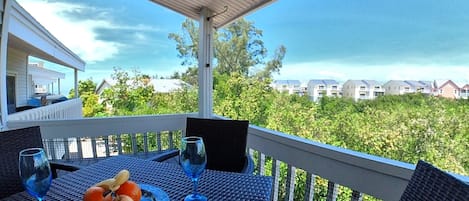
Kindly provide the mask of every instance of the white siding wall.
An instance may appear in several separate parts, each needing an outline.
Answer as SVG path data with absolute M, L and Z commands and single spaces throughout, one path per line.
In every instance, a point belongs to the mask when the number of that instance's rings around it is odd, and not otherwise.
M 400 89 L 399 85 L 394 82 L 389 82 L 384 85 L 383 86 L 385 90 L 387 95 L 398 95 L 400 94 L 400 90 L 398 89 Z
M 27 73 L 27 61 L 28 55 L 25 53 L 13 48 L 8 48 L 7 63 L 7 74 L 15 76 L 16 84 L 16 107 L 27 105 L 27 100 L 29 96 L 28 90 Z

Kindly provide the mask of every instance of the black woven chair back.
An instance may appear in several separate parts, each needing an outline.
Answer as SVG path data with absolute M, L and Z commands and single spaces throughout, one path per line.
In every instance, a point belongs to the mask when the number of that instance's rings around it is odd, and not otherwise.
M 0 199 L 6 197 L 15 193 L 20 192 L 25 190 L 21 182 L 19 175 L 18 163 L 19 157 L 19 152 L 23 149 L 34 147 L 43 147 L 42 142 L 41 134 L 39 126 L 25 128 L 0 132 L 0 182 L 1 186 L 0 193 Z
M 440 170 L 432 165 L 420 160 L 417 165 L 415 170 L 403 194 L 400 199 L 400 201 L 469 201 L 469 186 L 463 182 L 447 173 Z
M 217 120 L 211 119 L 187 118 L 186 132 L 186 136 L 198 136 L 203 138 L 207 155 L 207 169 L 216 170 L 235 172 L 241 172 L 247 163 L 246 150 L 247 137 L 249 121 L 239 120 Z

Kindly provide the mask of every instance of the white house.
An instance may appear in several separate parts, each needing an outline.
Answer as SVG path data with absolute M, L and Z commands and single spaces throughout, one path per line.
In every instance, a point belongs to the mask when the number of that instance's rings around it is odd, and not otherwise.
M 354 99 L 355 101 L 360 100 L 373 99 L 379 96 L 380 96 L 384 95 L 385 91 L 381 84 L 379 82 L 372 80 L 348 80 L 343 84 L 342 91 L 342 96 L 344 97 L 348 97 Z
M 319 101 L 321 97 L 327 96 L 331 96 L 340 97 L 341 95 L 341 87 L 337 81 L 333 80 L 323 79 L 325 80 L 317 79 L 313 79 L 308 82 L 307 93 L 311 100 L 317 102 L 315 101 Z
M 430 81 L 426 81 L 404 80 L 391 80 L 387 82 L 383 85 L 383 86 L 385 90 L 386 94 L 393 95 L 400 95 L 408 93 L 414 93 L 431 94 L 432 92 L 432 85 Z
M 272 88 L 273 88 L 281 92 L 285 92 L 289 94 L 294 94 L 303 95 L 304 93 L 304 86 L 302 89 L 302 83 L 298 80 L 276 80 L 271 83 Z

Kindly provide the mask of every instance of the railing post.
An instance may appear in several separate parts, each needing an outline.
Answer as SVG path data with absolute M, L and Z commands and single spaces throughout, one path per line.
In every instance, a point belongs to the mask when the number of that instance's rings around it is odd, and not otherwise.
M 148 134 L 149 133 L 145 132 L 141 135 L 143 135 L 144 152 L 147 153 L 149 151 L 148 148 Z
M 69 153 L 70 155 L 69 147 L 68 138 L 63 138 L 63 142 L 64 150 L 65 154 L 64 152 L 64 159 L 69 159 Z
M 265 155 L 263 153 L 259 152 L 258 153 L 258 167 L 259 169 L 258 174 L 261 175 L 265 175 Z
M 157 132 L 156 134 L 157 150 L 160 151 L 162 150 L 161 134 L 161 133 L 162 132 Z
M 286 182 L 286 186 L 285 193 L 286 191 L 285 200 L 288 201 L 293 201 L 294 199 L 295 178 L 296 176 L 296 168 L 293 166 L 289 164 L 288 163 L 287 178 Z
M 106 137 L 103 137 L 105 147 L 106 157 L 109 157 L 110 155 L 109 140 L 109 136 L 104 136 Z
M 137 144 L 136 135 L 137 134 L 134 133 L 130 134 L 131 138 L 132 153 L 135 154 L 138 152 L 138 148 Z
M 169 149 L 173 149 L 174 147 L 173 131 L 170 131 L 169 134 Z
M 280 170 L 280 161 L 277 160 L 272 157 L 272 174 L 273 180 L 272 197 L 272 201 L 278 201 L 279 186 Z
M 315 179 L 315 175 L 308 172 L 306 172 L 306 178 L 305 195 L 304 200 L 307 201 L 313 201 L 314 197 L 314 193 Z
M 329 181 L 328 180 L 328 184 L 327 199 L 325 200 L 330 201 L 336 201 L 338 193 L 338 188 L 339 186 L 333 182 Z
M 83 152 L 81 139 L 80 137 L 76 137 L 77 145 L 77 150 L 78 158 L 83 158 Z
M 92 137 L 91 139 L 92 153 L 93 151 L 92 155 L 93 153 L 93 158 L 97 158 L 97 154 L 96 141 L 96 137 Z

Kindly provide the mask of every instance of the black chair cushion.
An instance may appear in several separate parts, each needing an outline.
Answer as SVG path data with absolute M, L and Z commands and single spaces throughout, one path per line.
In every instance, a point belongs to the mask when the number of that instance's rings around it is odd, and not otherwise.
M 241 172 L 245 166 L 246 160 L 246 150 L 247 136 L 249 121 L 239 120 L 219 120 L 211 119 L 187 118 L 186 132 L 186 136 L 198 136 L 203 138 L 207 155 L 207 169 L 216 170 L 235 172 Z
M 38 147 L 43 148 L 40 130 L 38 126 L 31 127 L 25 128 L 0 132 L 0 182 L 1 186 L 0 194 L 0 198 L 3 198 L 15 193 L 19 192 L 24 191 L 19 175 L 18 163 L 20 151 L 27 148 Z
M 430 164 L 420 160 L 417 165 L 413 174 L 403 194 L 399 201 L 463 201 L 469 201 L 469 185 L 465 183 L 445 172 L 444 172 Z

